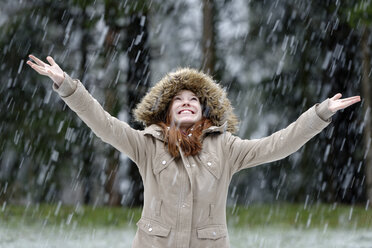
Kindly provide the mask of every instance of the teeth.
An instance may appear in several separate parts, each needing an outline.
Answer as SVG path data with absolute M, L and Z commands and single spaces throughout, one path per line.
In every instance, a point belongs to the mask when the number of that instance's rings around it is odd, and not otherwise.
M 192 112 L 188 110 L 183 110 L 185 111 L 181 111 L 180 114 L 184 114 L 184 113 L 188 114 L 192 114 Z

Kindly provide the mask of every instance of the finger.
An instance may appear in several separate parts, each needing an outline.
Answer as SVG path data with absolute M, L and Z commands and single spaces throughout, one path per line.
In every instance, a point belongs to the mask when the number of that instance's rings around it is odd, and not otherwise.
M 343 103 L 347 104 L 351 104 L 349 105 L 356 103 L 360 101 L 360 98 L 355 98 L 357 99 L 352 99 Z
M 346 99 L 341 99 L 341 102 L 350 101 L 356 100 L 360 100 L 360 96 L 352 96 L 354 97 L 344 98 Z
M 359 101 L 351 101 L 346 103 L 345 103 L 342 108 L 345 108 L 350 106 L 358 102 Z
M 32 61 L 30 60 L 29 60 L 26 62 L 30 67 L 35 66 L 41 67 L 42 66 L 38 65 Z
M 35 71 L 42 75 L 47 75 L 46 71 L 42 69 L 37 68 L 33 68 Z
M 32 55 L 29 55 L 30 58 L 35 61 L 38 65 L 45 66 L 45 63 L 43 61 Z
M 47 73 L 44 67 L 39 66 L 35 64 L 30 65 L 32 68 L 33 69 L 38 72 L 38 73 L 43 75 L 47 75 Z
M 32 65 L 37 65 L 34 63 L 30 60 L 29 59 L 26 63 L 30 66 L 32 67 Z
M 54 60 L 51 56 L 49 56 L 46 58 L 49 63 L 53 66 L 53 65 L 57 65 L 56 64 Z
M 341 98 L 342 96 L 342 94 L 340 93 L 338 93 L 332 97 L 331 100 L 336 100 Z
M 41 70 L 44 70 L 45 72 L 46 68 L 46 67 L 38 65 L 34 63 L 31 63 L 31 67 L 34 68 Z
M 361 100 L 357 98 L 357 99 L 350 100 L 342 103 L 336 108 L 338 110 L 346 108 L 360 101 Z

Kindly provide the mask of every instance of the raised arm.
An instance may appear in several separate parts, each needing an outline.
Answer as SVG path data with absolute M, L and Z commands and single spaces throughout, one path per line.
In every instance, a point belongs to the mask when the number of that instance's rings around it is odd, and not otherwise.
M 92 97 L 79 80 L 71 79 L 55 62 L 52 57 L 48 56 L 47 60 L 50 64 L 45 63 L 31 54 L 30 57 L 34 62 L 30 61 L 27 62 L 28 65 L 40 74 L 47 76 L 52 79 L 54 83 L 53 88 L 61 97 L 64 102 L 91 128 L 93 132 L 105 142 L 110 144 L 122 152 L 126 154 L 135 162 L 140 166 L 142 158 L 145 158 L 146 151 L 145 138 L 142 131 L 134 130 L 126 123 L 121 121 L 107 113 L 97 101 L 97 100 Z
M 331 98 L 326 100 L 320 104 L 314 106 L 300 116 L 295 122 L 291 123 L 288 127 L 277 132 L 265 138 L 250 140 L 245 140 L 230 134 L 226 134 L 226 151 L 231 167 L 231 175 L 242 169 L 281 159 L 295 152 L 313 137 L 324 129 L 331 121 L 330 117 L 338 111 L 360 101 L 360 97 L 357 96 L 341 99 L 341 94 L 339 93 Z

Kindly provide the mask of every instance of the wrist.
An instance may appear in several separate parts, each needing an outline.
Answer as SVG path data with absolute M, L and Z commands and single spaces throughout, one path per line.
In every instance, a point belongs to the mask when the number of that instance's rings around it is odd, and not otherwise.
M 323 119 L 325 121 L 329 120 L 335 113 L 329 107 L 329 99 L 326 99 L 326 100 L 316 106 L 316 111 L 319 117 Z
M 59 88 L 65 79 L 64 73 L 63 72 L 62 76 L 58 76 L 53 79 L 54 82 Z
M 73 80 L 68 74 L 64 73 L 64 79 L 59 87 L 56 82 L 54 85 L 53 83 L 53 90 L 54 90 L 62 97 L 67 97 L 74 93 L 77 88 L 78 81 L 77 80 Z

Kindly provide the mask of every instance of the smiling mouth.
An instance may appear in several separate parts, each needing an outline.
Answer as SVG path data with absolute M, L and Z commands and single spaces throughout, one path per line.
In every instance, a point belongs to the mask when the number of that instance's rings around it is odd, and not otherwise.
M 187 109 L 183 110 L 182 110 L 177 113 L 180 114 L 184 114 L 182 113 L 187 114 L 195 114 L 194 111 Z

